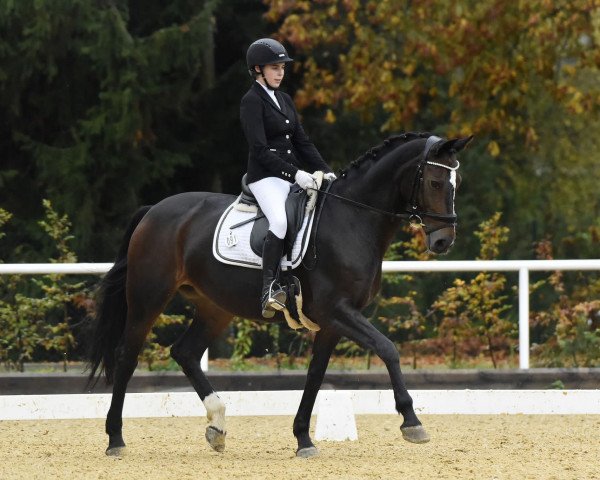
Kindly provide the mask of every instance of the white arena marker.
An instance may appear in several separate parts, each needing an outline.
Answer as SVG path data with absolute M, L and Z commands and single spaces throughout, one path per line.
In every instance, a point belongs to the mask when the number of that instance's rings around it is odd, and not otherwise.
M 336 441 L 357 440 L 358 438 L 353 406 L 350 393 L 346 391 L 323 390 L 319 393 L 319 397 L 315 436 L 316 441 L 325 440 Z
M 209 370 L 208 361 L 208 349 L 207 349 L 201 358 L 200 364 L 201 370 L 205 372 Z

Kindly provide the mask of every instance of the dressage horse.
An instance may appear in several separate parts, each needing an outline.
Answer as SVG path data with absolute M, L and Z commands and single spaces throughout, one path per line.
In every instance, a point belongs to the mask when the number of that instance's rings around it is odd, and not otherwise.
M 331 354 L 342 335 L 377 354 L 386 365 L 393 387 L 396 411 L 404 417 L 400 429 L 405 440 L 415 443 L 428 442 L 429 437 L 416 415 L 400 369 L 399 354 L 393 343 L 368 322 L 361 312 L 374 298 L 380 286 L 383 257 L 403 221 L 407 219 L 424 227 L 428 250 L 444 254 L 454 243 L 456 220 L 454 198 L 458 180 L 456 153 L 464 148 L 472 137 L 446 140 L 425 133 L 407 133 L 388 138 L 383 144 L 372 148 L 342 171 L 325 196 L 316 236 L 311 240 L 318 259 L 311 269 L 301 266 L 293 272 L 301 280 L 304 314 L 319 326 L 315 338 L 304 391 L 292 429 L 298 443 L 297 456 L 310 457 L 318 453 L 309 435 L 310 418 Z M 212 255 L 213 232 L 221 215 L 236 197 L 224 194 L 192 192 L 172 196 L 151 207 L 143 207 L 134 215 L 126 232 L 115 263 L 100 283 L 95 324 L 90 336 L 90 384 L 103 370 L 108 384 L 113 383 L 112 398 L 106 421 L 106 432 L 109 436 L 108 455 L 119 455 L 125 446 L 122 434 L 122 411 L 127 385 L 137 365 L 138 357 L 146 338 L 157 318 L 175 294 L 179 293 L 195 305 L 195 314 L 188 328 L 171 348 L 171 355 L 181 367 L 205 406 L 209 423 L 204 436 L 215 451 L 223 451 L 225 444 L 225 407 L 200 368 L 200 359 L 209 345 L 230 323 L 235 316 L 262 320 L 260 303 L 261 271 L 219 263 Z M 283 321 L 283 315 L 279 312 L 271 321 Z

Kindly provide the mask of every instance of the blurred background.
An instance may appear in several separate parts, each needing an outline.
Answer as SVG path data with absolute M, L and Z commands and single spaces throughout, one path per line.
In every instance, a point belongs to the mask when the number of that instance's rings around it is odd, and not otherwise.
M 428 131 L 444 137 L 475 135 L 475 140 L 461 156 L 462 183 L 456 199 L 459 221 L 456 245 L 444 259 L 600 258 L 600 2 L 596 0 L 477 0 L 339 0 L 301 1 L 279 0 L 0 0 L 0 260 L 5 263 L 61 261 L 111 262 L 126 224 L 136 208 L 184 191 L 211 191 L 237 194 L 246 165 L 247 145 L 239 123 L 239 101 L 252 82 L 244 64 L 248 44 L 260 37 L 278 38 L 296 61 L 287 72 L 282 89 L 294 96 L 306 130 L 324 157 L 337 171 L 391 134 L 408 131 Z M 455 367 L 474 361 L 493 367 L 514 365 L 516 338 L 516 274 L 471 274 L 387 275 L 381 295 L 367 313 L 380 328 L 412 356 L 411 365 L 443 363 Z M 82 358 L 79 338 L 93 307 L 94 278 L 0 276 L 0 362 L 15 369 L 32 360 L 71 362 Z M 597 366 L 600 362 L 600 281 L 597 273 L 575 273 L 532 276 L 532 334 L 534 361 L 541 365 Z M 307 355 L 310 337 L 242 320 L 210 350 L 215 357 L 274 356 L 279 367 L 281 354 Z M 150 367 L 168 361 L 165 348 L 188 322 L 189 308 L 176 300 L 153 336 L 158 343 L 147 348 Z M 419 233 L 400 231 L 387 259 L 427 259 Z M 349 345 L 340 345 L 340 356 L 365 358 L 369 354 Z

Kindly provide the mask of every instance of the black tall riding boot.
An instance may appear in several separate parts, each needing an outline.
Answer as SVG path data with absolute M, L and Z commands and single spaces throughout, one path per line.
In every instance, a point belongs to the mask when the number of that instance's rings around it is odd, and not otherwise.
M 277 275 L 283 251 L 284 244 L 284 240 L 277 237 L 274 233 L 269 230 L 266 236 L 263 248 L 263 254 L 262 258 L 263 264 L 263 286 L 261 300 L 263 318 L 272 318 L 276 312 L 285 309 L 286 293 L 277 282 Z

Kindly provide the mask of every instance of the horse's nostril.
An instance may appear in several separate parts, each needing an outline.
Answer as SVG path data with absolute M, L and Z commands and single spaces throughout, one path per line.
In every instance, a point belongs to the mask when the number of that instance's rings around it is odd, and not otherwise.
M 434 246 L 434 251 L 438 252 L 442 252 L 446 250 L 450 245 L 450 241 L 446 238 L 442 238 L 435 241 Z

